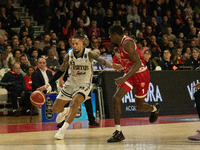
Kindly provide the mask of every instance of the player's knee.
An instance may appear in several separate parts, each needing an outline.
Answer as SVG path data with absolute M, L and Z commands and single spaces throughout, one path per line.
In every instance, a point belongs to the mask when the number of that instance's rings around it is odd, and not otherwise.
M 113 104 L 118 103 L 122 102 L 121 101 L 121 100 L 118 96 L 114 95 L 112 99 L 113 103 Z

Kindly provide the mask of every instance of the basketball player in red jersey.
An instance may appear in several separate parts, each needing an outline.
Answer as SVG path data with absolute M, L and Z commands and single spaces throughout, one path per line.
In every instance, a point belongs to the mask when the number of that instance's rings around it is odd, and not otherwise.
M 121 130 L 120 124 L 121 106 L 121 100 L 127 93 L 128 92 L 134 88 L 135 88 L 135 98 L 137 111 L 146 112 L 151 112 L 151 114 L 149 120 L 151 123 L 155 122 L 158 118 L 158 114 L 160 110 L 160 105 L 156 103 L 156 106 L 152 106 L 145 102 L 144 100 L 146 96 L 148 89 L 150 80 L 150 76 L 149 71 L 147 68 L 145 61 L 138 48 L 134 40 L 127 36 L 124 36 L 122 27 L 118 25 L 112 25 L 109 29 L 109 36 L 110 38 L 112 43 L 115 43 L 119 45 L 119 52 L 121 56 L 121 63 L 125 70 L 125 75 L 116 79 L 115 78 L 115 83 L 118 87 L 113 97 L 114 116 L 116 131 L 114 132 L 112 137 L 107 140 L 107 142 L 118 142 L 124 140 L 125 138 Z

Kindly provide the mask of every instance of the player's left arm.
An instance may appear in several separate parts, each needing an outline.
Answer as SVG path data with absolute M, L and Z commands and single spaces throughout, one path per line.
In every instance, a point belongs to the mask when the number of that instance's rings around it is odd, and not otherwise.
M 140 59 L 140 58 L 136 50 L 135 43 L 131 40 L 125 40 L 123 46 L 124 52 L 125 50 L 126 54 L 127 52 L 131 60 L 134 64 L 133 65 L 129 71 L 125 76 L 117 78 L 116 80 L 115 78 L 115 83 L 117 84 L 121 84 L 123 83 L 130 77 L 137 72 L 142 65 Z
M 99 63 L 102 65 L 103 65 L 109 68 L 114 68 L 115 70 L 119 70 L 123 67 L 121 65 L 113 63 L 103 58 L 94 52 L 90 51 L 89 53 L 89 57 L 91 61 L 94 59 Z

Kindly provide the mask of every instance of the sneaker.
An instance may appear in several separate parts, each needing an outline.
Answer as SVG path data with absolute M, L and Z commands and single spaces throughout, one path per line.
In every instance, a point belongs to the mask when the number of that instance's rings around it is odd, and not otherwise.
M 109 142 L 119 142 L 125 139 L 124 135 L 123 135 L 122 131 L 118 131 L 116 130 L 113 134 L 113 136 L 106 141 Z
M 61 127 L 55 135 L 54 138 L 57 140 L 63 140 L 64 138 L 65 132 Z
M 93 122 L 89 122 L 89 126 L 99 126 L 99 123 L 95 121 Z
M 197 140 L 195 141 L 200 140 L 200 130 L 195 131 L 198 133 L 192 136 L 189 136 L 188 139 L 191 140 Z
M 56 122 L 59 123 L 60 123 L 64 120 L 65 120 L 66 115 L 67 116 L 69 112 L 69 108 L 64 108 L 64 114 L 63 112 L 58 114 L 57 119 L 56 117 Z
M 14 111 L 13 114 L 14 117 L 19 117 L 20 115 L 18 111 Z
M 158 115 L 161 108 L 160 104 L 157 103 L 155 106 L 157 109 L 155 112 L 151 112 L 151 114 L 149 118 L 149 122 L 152 123 L 153 123 L 158 119 Z

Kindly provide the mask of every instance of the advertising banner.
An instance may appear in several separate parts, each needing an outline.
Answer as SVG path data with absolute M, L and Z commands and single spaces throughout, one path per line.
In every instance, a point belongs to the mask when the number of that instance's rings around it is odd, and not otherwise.
M 188 114 L 192 114 L 196 113 L 196 107 L 194 101 L 194 90 L 193 86 L 199 82 L 200 76 L 200 71 L 154 71 L 150 73 L 151 77 L 151 81 L 149 85 L 149 89 L 145 101 L 150 104 L 161 103 L 161 110 L 160 115 L 171 115 Z M 112 97 L 116 90 L 116 86 L 114 83 L 114 79 L 123 75 L 123 73 L 112 72 L 105 71 L 103 74 L 103 90 L 106 118 L 113 118 Z M 128 117 L 132 117 L 149 116 L 149 113 L 137 112 L 136 107 L 134 95 L 134 89 L 128 93 L 123 97 L 122 102 L 122 112 L 121 117 L 125 118 Z

